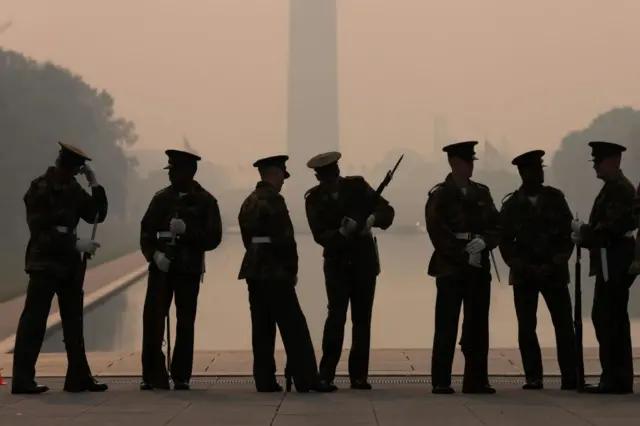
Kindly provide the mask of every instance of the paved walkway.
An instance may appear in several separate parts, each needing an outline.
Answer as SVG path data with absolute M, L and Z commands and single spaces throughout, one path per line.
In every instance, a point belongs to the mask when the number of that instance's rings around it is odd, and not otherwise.
M 428 384 L 400 379 L 374 381 L 374 391 L 353 391 L 346 388 L 332 394 L 257 394 L 250 384 L 226 380 L 195 383 L 191 392 L 161 391 L 139 392 L 137 384 L 108 379 L 110 390 L 102 394 L 68 394 L 56 391 L 37 396 L 12 396 L 7 387 L 0 389 L 0 423 L 4 426 L 49 426 L 112 425 L 125 426 L 142 424 L 146 426 L 167 425 L 214 426 L 220 425 L 265 426 L 312 426 L 316 425 L 397 426 L 449 425 L 456 426 L 634 426 L 640 424 L 640 394 L 619 396 L 607 395 L 588 395 L 558 390 L 558 383 L 547 383 L 547 389 L 540 391 L 524 391 L 513 381 L 503 380 L 492 383 L 499 392 L 494 395 L 431 395 Z M 53 386 L 60 389 L 62 383 L 59 379 Z
M 85 278 L 85 283 L 84 288 L 86 297 L 118 279 L 124 275 L 144 265 L 146 261 L 140 252 L 137 251 L 88 269 Z M 9 337 L 15 333 L 21 312 L 24 305 L 25 296 L 23 295 L 0 304 L 0 341 Z M 58 307 L 57 298 L 54 298 L 50 314 L 58 313 Z
M 375 376 L 426 376 L 430 374 L 431 349 L 409 349 L 383 350 L 372 350 L 370 369 L 370 375 Z M 252 372 L 252 355 L 250 351 L 200 351 L 195 353 L 194 366 L 194 377 L 228 376 L 250 376 Z M 88 355 L 93 372 L 98 376 L 115 377 L 136 377 L 141 375 L 140 352 L 114 353 L 103 353 L 95 352 Z M 524 373 L 518 349 L 494 349 L 490 351 L 489 370 L 491 375 L 522 377 Z M 37 366 L 38 377 L 63 377 L 66 370 L 66 356 L 62 353 L 46 354 L 41 354 Z M 600 374 L 600 367 L 596 348 L 586 348 L 585 353 L 585 371 L 587 375 L 596 376 Z M 560 372 L 556 360 L 554 349 L 543 349 L 544 372 L 548 376 L 559 376 Z M 10 376 L 12 361 L 12 354 L 0 355 L 0 375 Z M 462 375 L 464 366 L 462 354 L 457 351 L 453 367 L 454 374 Z M 348 352 L 344 351 L 338 366 L 338 374 L 347 375 Z M 285 357 L 283 351 L 277 351 L 276 360 L 280 373 L 284 370 Z M 636 348 L 634 352 L 635 372 L 640 374 L 640 348 Z

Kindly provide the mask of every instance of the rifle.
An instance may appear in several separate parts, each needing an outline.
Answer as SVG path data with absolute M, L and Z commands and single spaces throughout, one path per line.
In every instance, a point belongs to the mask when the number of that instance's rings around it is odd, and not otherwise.
M 358 209 L 358 210 L 351 219 L 355 220 L 357 224 L 357 229 L 352 233 L 357 235 L 364 228 L 367 218 L 372 214 L 373 214 L 376 208 L 376 204 L 385 188 L 389 185 L 405 154 L 402 154 L 393 168 L 386 173 L 385 177 L 379 185 L 373 196 L 367 198 L 365 202 L 364 208 Z
M 575 278 L 574 315 L 574 326 L 576 342 L 576 355 L 577 359 L 576 368 L 577 390 L 579 392 L 583 391 L 585 384 L 584 359 L 583 356 L 583 335 L 582 312 L 581 272 L 581 246 L 577 242 L 576 247 Z
M 86 274 L 88 260 L 91 258 L 90 253 L 83 253 L 80 270 L 80 276 L 78 281 L 80 294 L 80 300 L 79 315 L 80 329 L 82 334 L 81 338 L 83 348 L 84 346 L 84 327 L 83 323 L 84 315 L 84 292 L 83 287 Z M 95 216 L 91 235 L 91 239 L 94 241 L 97 233 L 98 222 L 100 214 L 98 211 Z

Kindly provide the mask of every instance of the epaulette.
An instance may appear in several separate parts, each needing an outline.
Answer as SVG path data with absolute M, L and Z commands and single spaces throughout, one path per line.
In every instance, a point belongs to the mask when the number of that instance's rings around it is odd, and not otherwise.
M 356 180 L 365 181 L 365 179 L 363 176 L 357 175 L 352 175 L 350 176 L 344 176 L 343 179 L 350 180 Z
M 429 190 L 428 195 L 429 196 L 433 195 L 431 194 L 433 193 L 439 189 L 443 186 L 443 184 L 442 182 L 437 184 Z
M 501 204 L 503 204 L 512 196 L 516 193 L 516 191 L 512 191 L 512 192 L 506 194 L 501 201 Z
M 474 184 L 481 188 L 486 190 L 490 192 L 490 188 L 486 185 L 478 182 L 473 181 Z
M 565 195 L 561 190 L 551 186 L 546 186 L 547 191 L 552 194 L 557 195 L 563 198 L 565 197 Z
M 319 185 L 316 185 L 305 192 L 304 197 L 306 200 L 307 198 L 307 197 L 316 191 L 319 187 Z
M 158 191 L 154 194 L 154 197 L 160 195 L 169 189 L 169 186 L 166 187 Z

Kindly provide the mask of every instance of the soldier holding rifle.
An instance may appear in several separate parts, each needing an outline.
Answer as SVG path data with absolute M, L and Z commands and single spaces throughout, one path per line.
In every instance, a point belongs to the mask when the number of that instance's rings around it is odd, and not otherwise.
M 98 184 L 95 173 L 87 163 L 90 159 L 83 151 L 69 144 L 59 142 L 60 150 L 55 165 L 33 181 L 24 197 L 30 237 L 26 252 L 25 270 L 30 277 L 26 295 L 25 305 L 17 328 L 13 365 L 12 394 L 33 394 L 46 392 L 49 387 L 35 383 L 35 367 L 45 334 L 47 321 L 53 296 L 57 294 L 68 361 L 64 390 L 70 392 L 90 391 L 95 392 L 107 390 L 107 385 L 94 380 L 87 360 L 84 344 L 82 321 L 83 311 L 83 292 L 84 270 L 81 254 L 94 254 L 100 245 L 91 239 L 77 237 L 76 230 L 80 219 L 91 224 L 104 222 L 108 209 L 108 202 L 104 188 Z M 92 189 L 91 196 L 77 183 L 76 176 L 80 173 L 84 174 Z
M 488 187 L 472 180 L 476 141 L 467 141 L 446 146 L 442 150 L 447 153 L 451 171 L 443 183 L 438 184 L 431 190 L 425 208 L 426 228 L 435 250 L 429 263 L 428 274 L 436 278 L 437 292 L 435 312 L 435 330 L 432 360 L 432 392 L 438 394 L 452 394 L 451 377 L 461 305 L 464 300 L 464 312 L 462 350 L 465 357 L 463 392 L 491 394 L 496 392 L 488 383 L 489 313 L 491 286 L 490 251 L 498 245 L 500 234 L 500 214 L 496 209 Z
M 238 217 L 243 243 L 246 250 L 237 279 L 247 281 L 252 326 L 253 374 L 257 392 L 278 392 L 283 390 L 275 378 L 276 366 L 274 355 L 277 326 L 287 354 L 287 374 L 291 375 L 298 392 L 318 391 L 323 392 L 332 390 L 319 383 L 315 353 L 306 320 L 299 303 L 295 288 L 298 278 L 298 252 L 292 224 L 284 197 L 280 194 L 284 181 L 291 176 L 286 169 L 287 155 L 280 155 L 261 159 L 252 164 L 261 174 L 255 189 L 243 202 Z
M 555 330 L 558 361 L 562 375 L 561 389 L 576 389 L 576 361 L 571 299 L 568 286 L 569 280 L 569 260 L 573 251 L 571 236 L 572 213 L 562 192 L 554 187 L 544 185 L 543 157 L 545 152 L 541 150 L 527 152 L 513 159 L 512 164 L 516 166 L 522 179 L 522 187 L 505 197 L 501 211 L 503 233 L 499 248 L 504 260 L 510 268 L 509 284 L 513 286 L 514 300 L 518 323 L 518 341 L 526 378 L 525 390 L 543 389 L 543 366 L 540 348 L 536 332 L 538 302 L 540 293 L 548 306 Z
M 347 312 L 350 302 L 353 327 L 352 344 L 349 359 L 349 373 L 352 389 L 369 390 L 372 386 L 367 382 L 369 365 L 371 323 L 377 275 L 380 271 L 377 242 L 371 231 L 374 226 L 385 230 L 391 226 L 395 213 L 393 207 L 379 195 L 392 178 L 395 168 L 377 192 L 360 176 L 341 177 L 338 162 L 341 156 L 340 152 L 328 152 L 316 156 L 309 160 L 307 166 L 316 172 L 316 177 L 320 183 L 305 193 L 307 218 L 315 241 L 323 247 L 325 283 L 328 301 L 328 315 L 325 323 L 322 346 L 323 356 L 320 365 L 320 375 L 324 383 L 336 391 L 337 387 L 333 382 L 342 350 Z
M 174 294 L 177 319 L 175 345 L 170 373 L 176 390 L 188 390 L 193 367 L 194 333 L 198 296 L 204 268 L 205 253 L 218 247 L 222 238 L 222 224 L 217 200 L 194 179 L 200 157 L 184 151 L 167 150 L 170 185 L 155 194 L 141 222 L 140 246 L 143 254 L 149 263 L 149 275 L 143 315 L 142 374 L 141 390 L 169 389 L 169 375 L 165 367 L 165 359 L 162 349 L 164 325 Z
M 600 361 L 602 369 L 599 385 L 584 387 L 585 392 L 625 394 L 633 392 L 633 360 L 628 305 L 630 288 L 636 277 L 628 272 L 634 259 L 635 247 L 633 232 L 637 227 L 637 219 L 634 214 L 635 188 L 624 175 L 620 168 L 622 154 L 627 148 L 614 143 L 595 141 L 589 143 L 597 176 L 604 184 L 594 202 L 588 224 L 576 219 L 572 223 L 572 240 L 590 251 L 590 276 L 596 277 L 592 315 L 592 319 L 600 348 Z

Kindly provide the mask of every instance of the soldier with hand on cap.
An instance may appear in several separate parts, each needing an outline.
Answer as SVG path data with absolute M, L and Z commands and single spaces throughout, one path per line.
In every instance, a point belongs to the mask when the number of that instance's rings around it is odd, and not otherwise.
M 549 310 L 555 330 L 558 361 L 562 376 L 561 389 L 566 390 L 576 390 L 576 357 L 571 298 L 569 290 L 569 262 L 574 245 L 571 239 L 571 224 L 573 216 L 563 193 L 558 189 L 544 185 L 543 157 L 545 152 L 541 150 L 527 152 L 513 159 L 512 164 L 516 166 L 522 179 L 522 187 L 504 197 L 501 210 L 502 226 L 502 237 L 499 247 L 505 262 L 510 267 L 509 284 L 513 286 L 515 308 L 518 322 L 518 342 L 526 377 L 525 390 L 543 389 L 543 366 L 540 348 L 536 332 L 538 301 L 541 293 Z
M 170 185 L 155 194 L 141 222 L 140 242 L 141 250 L 149 264 L 148 283 L 143 313 L 142 376 L 141 390 L 169 389 L 169 377 L 165 365 L 165 357 L 162 351 L 165 322 L 174 294 L 177 320 L 175 344 L 170 373 L 176 390 L 188 390 L 193 367 L 194 334 L 198 295 L 204 272 L 205 253 L 218 248 L 222 238 L 222 227 L 220 211 L 216 198 L 205 189 L 194 179 L 200 157 L 187 151 L 166 150 Z
M 328 301 L 328 314 L 324 328 L 322 348 L 323 354 L 320 366 L 320 375 L 325 385 L 337 390 L 333 382 L 342 351 L 347 311 L 350 303 L 353 328 L 351 349 L 349 359 L 349 373 L 352 389 L 371 390 L 368 378 L 372 313 L 377 276 L 380 271 L 377 243 L 371 232 L 372 227 L 387 229 L 392 225 L 395 213 L 393 207 L 383 198 L 378 196 L 373 188 L 360 176 L 340 176 L 338 161 L 341 157 L 340 152 L 328 152 L 316 156 L 309 160 L 307 166 L 315 171 L 319 184 L 306 192 L 305 199 L 307 219 L 315 241 L 323 248 L 325 284 Z M 356 223 L 354 218 L 371 197 L 375 197 L 375 211 L 365 219 L 365 223 Z
M 68 364 L 64 390 L 69 392 L 96 391 L 107 391 L 107 385 L 94 379 L 87 361 L 82 328 L 83 305 L 82 276 L 82 253 L 93 255 L 99 247 L 99 243 L 89 238 L 78 238 L 76 231 L 80 218 L 89 224 L 102 223 L 105 219 L 109 208 L 105 189 L 98 184 L 95 172 L 86 162 L 91 160 L 82 150 L 69 144 L 59 142 L 60 150 L 55 166 L 48 168 L 44 174 L 33 180 L 24 197 L 30 237 L 26 252 L 25 270 L 30 277 L 26 295 L 25 305 L 17 328 L 13 362 L 12 394 L 32 394 L 46 392 L 48 387 L 35 383 L 35 367 L 44 338 L 52 299 L 55 293 L 58 298 Z M 85 176 L 92 189 L 90 196 L 79 184 L 75 177 L 80 173 Z
M 292 224 L 284 197 L 280 193 L 285 180 L 290 177 L 286 169 L 287 155 L 279 155 L 258 160 L 253 164 L 261 175 L 255 189 L 243 202 L 238 217 L 243 243 L 246 250 L 238 276 L 238 280 L 247 280 L 252 325 L 253 373 L 257 392 L 278 392 L 283 390 L 276 380 L 275 345 L 277 326 L 287 354 L 287 368 L 292 377 L 298 392 L 329 391 L 326 387 L 321 386 L 318 379 L 316 358 L 306 319 L 300 306 L 295 288 L 298 278 L 298 252 Z
M 463 393 L 495 393 L 488 381 L 489 315 L 491 282 L 490 251 L 498 245 L 500 234 L 500 214 L 496 209 L 488 187 L 471 180 L 474 166 L 476 140 L 444 146 L 443 151 L 447 153 L 451 172 L 442 183 L 435 186 L 430 192 L 425 207 L 426 226 L 428 234 L 435 249 L 428 266 L 428 274 L 436 279 L 437 293 L 435 312 L 435 329 L 432 358 L 432 392 L 438 394 L 452 394 L 451 377 L 461 305 L 464 301 L 464 317 L 462 331 L 462 351 L 465 357 Z
M 572 221 L 572 238 L 575 244 L 588 249 L 590 253 L 590 276 L 595 276 L 595 288 L 592 312 L 592 320 L 600 348 L 600 361 L 602 370 L 599 385 L 585 387 L 586 392 L 624 394 L 633 392 L 633 383 L 634 377 L 631 335 L 628 308 L 630 288 L 636 277 L 628 272 L 634 259 L 635 243 L 633 233 L 638 224 L 634 212 L 635 188 L 625 176 L 620 168 L 622 153 L 627 150 L 624 146 L 609 142 L 595 141 L 588 143 L 592 150 L 593 166 L 599 179 L 603 180 L 604 184 L 595 200 L 587 224 L 577 219 Z

